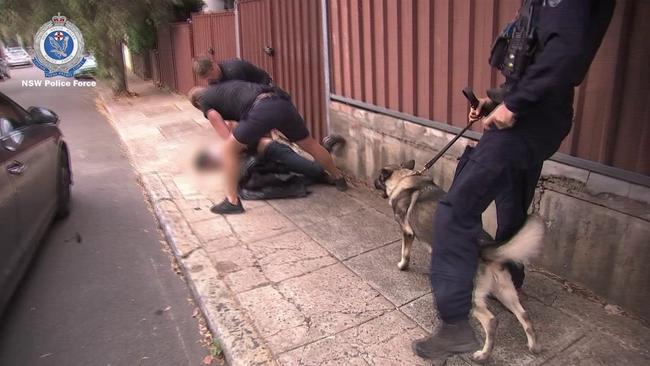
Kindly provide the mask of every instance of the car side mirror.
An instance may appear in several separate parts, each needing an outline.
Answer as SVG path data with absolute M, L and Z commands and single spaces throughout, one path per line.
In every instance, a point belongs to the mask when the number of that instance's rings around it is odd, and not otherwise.
M 56 124 L 59 122 L 59 118 L 57 114 L 50 110 L 46 108 L 38 107 L 31 107 L 28 109 L 28 113 L 32 121 L 33 122 L 39 124 Z

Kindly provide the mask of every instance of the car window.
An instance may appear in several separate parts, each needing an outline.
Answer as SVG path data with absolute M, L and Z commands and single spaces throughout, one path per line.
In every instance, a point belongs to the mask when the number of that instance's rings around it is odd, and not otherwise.
M 14 131 L 14 127 L 10 120 L 6 118 L 0 117 L 0 137 L 8 136 L 10 133 Z
M 0 119 L 7 119 L 11 123 L 14 128 L 18 128 L 26 124 L 26 112 L 21 108 L 13 103 L 8 99 L 0 95 Z

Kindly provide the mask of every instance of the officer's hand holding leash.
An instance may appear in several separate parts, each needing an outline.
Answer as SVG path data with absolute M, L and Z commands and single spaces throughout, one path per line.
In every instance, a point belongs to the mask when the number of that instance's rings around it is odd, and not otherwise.
M 496 126 L 499 130 L 510 128 L 514 126 L 516 120 L 515 115 L 512 111 L 510 111 L 504 103 L 501 103 L 486 117 L 482 121 L 484 129 L 489 129 L 492 125 Z
M 515 121 L 514 113 L 509 110 L 503 103 L 499 104 L 495 103 L 492 99 L 487 97 L 483 98 L 477 98 L 478 102 L 478 105 L 475 109 L 472 105 L 467 119 L 472 123 L 481 119 L 483 119 L 483 125 L 484 129 L 489 129 L 493 125 L 500 129 L 505 129 L 510 128 L 514 125 Z
M 486 97 L 488 101 L 484 100 L 479 100 L 475 95 L 471 87 L 467 87 L 462 90 L 463 95 L 468 99 L 471 107 L 471 111 L 468 120 L 468 124 L 444 147 L 428 162 L 419 170 L 413 172 L 414 175 L 420 175 L 433 166 L 434 163 L 458 140 L 466 131 L 470 129 L 474 122 L 475 122 L 483 117 L 484 113 L 489 113 L 491 109 L 489 108 L 494 108 L 494 103 Z
M 493 101 L 489 98 L 485 97 L 486 98 L 477 98 L 478 102 L 477 107 L 473 107 L 470 103 L 470 111 L 468 115 L 468 122 L 475 122 L 485 117 L 489 112 L 489 111 L 493 110 L 496 106 Z

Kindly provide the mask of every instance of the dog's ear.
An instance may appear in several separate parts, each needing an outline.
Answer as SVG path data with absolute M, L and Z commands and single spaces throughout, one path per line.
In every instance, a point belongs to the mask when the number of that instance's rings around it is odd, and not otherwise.
M 400 166 L 405 169 L 413 170 L 415 166 L 415 160 L 411 160 L 403 162 Z
M 387 179 L 392 175 L 393 171 L 389 169 L 385 168 L 382 168 L 380 172 L 380 175 L 381 179 L 385 181 Z

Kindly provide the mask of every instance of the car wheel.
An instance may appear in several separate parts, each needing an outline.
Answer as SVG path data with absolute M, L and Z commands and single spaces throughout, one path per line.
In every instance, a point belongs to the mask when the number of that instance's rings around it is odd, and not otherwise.
M 62 150 L 60 154 L 59 165 L 57 171 L 57 207 L 56 218 L 61 219 L 65 218 L 70 214 L 71 198 L 71 174 L 69 166 L 69 159 L 66 151 Z

